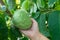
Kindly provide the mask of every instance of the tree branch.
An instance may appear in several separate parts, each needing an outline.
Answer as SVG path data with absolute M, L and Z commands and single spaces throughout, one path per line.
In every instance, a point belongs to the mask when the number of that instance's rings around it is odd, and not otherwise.
M 3 5 L 4 5 L 3 0 L 0 0 L 0 4 Z

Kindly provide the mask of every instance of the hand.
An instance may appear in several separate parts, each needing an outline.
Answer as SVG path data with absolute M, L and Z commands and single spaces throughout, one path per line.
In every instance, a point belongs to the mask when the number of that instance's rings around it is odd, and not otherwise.
M 49 40 L 41 34 L 39 33 L 38 24 L 32 17 L 31 21 L 32 19 L 32 25 L 31 29 L 27 30 L 19 30 L 27 36 L 30 37 L 31 40 L 46 40 L 44 39 Z
M 21 32 L 22 32 L 27 36 L 31 37 L 35 35 L 34 34 L 38 33 L 39 32 L 38 27 L 38 26 L 37 22 L 33 19 L 31 19 L 32 21 L 32 25 L 31 29 L 27 30 L 21 30 Z

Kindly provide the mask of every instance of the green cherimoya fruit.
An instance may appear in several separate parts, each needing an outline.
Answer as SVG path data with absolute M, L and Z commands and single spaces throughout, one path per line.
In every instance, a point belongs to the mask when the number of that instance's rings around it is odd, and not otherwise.
M 13 24 L 16 26 L 21 29 L 29 29 L 31 26 L 32 22 L 29 16 L 27 11 L 23 9 L 20 9 L 16 11 L 15 12 L 13 16 Z

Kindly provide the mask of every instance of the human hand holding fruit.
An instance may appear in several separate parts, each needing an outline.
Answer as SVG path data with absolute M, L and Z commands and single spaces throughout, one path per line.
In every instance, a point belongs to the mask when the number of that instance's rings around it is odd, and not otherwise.
M 12 20 L 14 25 L 18 28 L 19 28 L 21 32 L 25 34 L 26 36 L 30 37 L 31 40 L 48 40 L 48 38 L 47 38 L 40 33 L 39 31 L 37 22 L 32 18 L 29 17 L 28 12 L 22 9 L 21 9 L 19 10 L 18 10 L 14 13 L 13 18 Z
M 20 30 L 21 32 L 27 36 L 32 40 L 49 40 L 49 39 L 42 35 L 39 31 L 38 27 L 38 23 L 32 18 L 31 17 L 32 23 L 33 23 L 31 28 L 28 30 Z
M 32 18 L 31 17 L 32 23 L 33 23 L 31 28 L 27 30 L 19 30 L 22 32 L 27 36 L 31 38 L 32 37 L 37 33 L 39 32 L 38 27 L 38 25 L 36 21 Z

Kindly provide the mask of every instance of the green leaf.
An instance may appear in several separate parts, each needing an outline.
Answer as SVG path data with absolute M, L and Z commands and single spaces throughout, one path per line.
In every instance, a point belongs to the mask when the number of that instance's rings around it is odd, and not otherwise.
M 5 17 L 3 13 L 1 11 L 0 13 L 0 40 L 8 40 L 8 29 L 6 25 Z
M 45 1 L 43 0 L 37 0 L 37 5 L 38 9 L 46 7 L 45 6 Z
M 45 23 L 46 19 L 46 15 L 47 14 L 43 13 L 35 20 L 38 22 L 39 27 L 39 31 L 44 35 L 47 37 L 51 36 L 49 34 L 49 32 L 47 28 Z
M 30 40 L 26 37 L 22 38 L 24 39 L 20 39 L 23 40 Z
M 51 37 L 51 40 L 60 40 L 60 11 L 53 11 L 49 13 L 48 21 L 48 25 L 50 26 L 48 26 Z
M 6 0 L 7 8 L 10 10 L 14 10 L 16 6 L 15 0 Z
M 37 0 L 31 0 L 35 3 L 36 3 Z
M 24 0 L 21 0 L 22 3 Z
M 6 0 L 2 0 L 5 5 L 6 5 Z
M 8 28 L 7 27 L 4 27 L 0 24 L 1 25 L 0 27 L 0 40 L 8 40 Z M 1 26 L 2 26 L 2 27 Z
M 39 17 L 40 13 L 41 12 L 35 12 L 37 13 L 32 13 L 32 18 L 37 19 Z
M 21 4 L 22 3 L 26 0 L 21 0 Z
M 27 10 L 28 12 L 31 6 L 32 6 L 32 2 L 28 0 L 25 0 L 22 4 L 21 8 Z
M 30 9 L 30 13 L 36 13 L 37 11 L 37 6 L 34 2 Z
M 16 39 L 22 37 L 22 35 L 20 31 L 19 32 L 18 28 L 14 27 L 11 27 L 9 30 L 9 36 L 11 39 L 12 40 L 18 40 Z
M 60 10 L 60 5 L 57 5 L 55 8 L 55 10 Z
M 56 4 L 55 3 L 55 8 L 54 9 L 56 10 L 60 10 L 60 0 L 58 0 Z
M 48 0 L 48 6 L 49 8 L 54 6 L 54 4 L 59 0 Z

